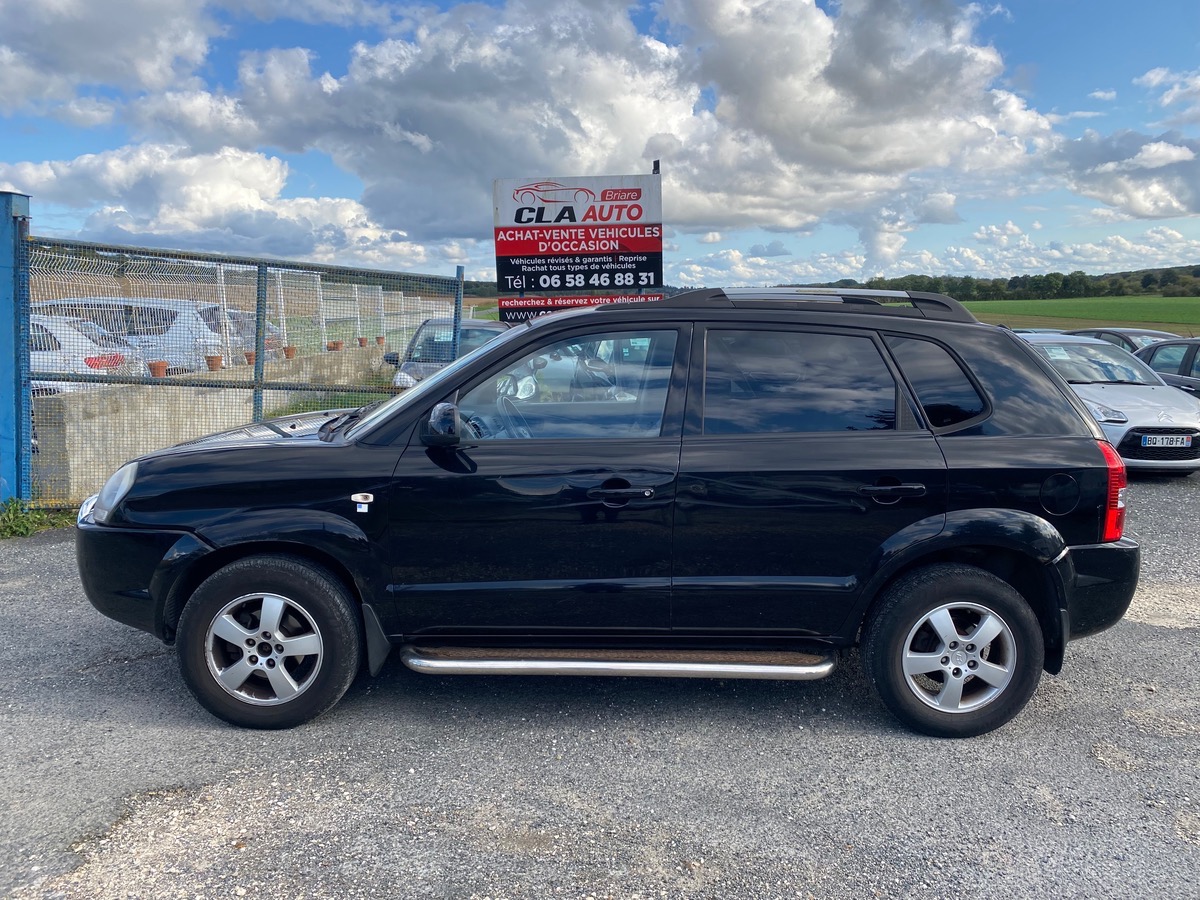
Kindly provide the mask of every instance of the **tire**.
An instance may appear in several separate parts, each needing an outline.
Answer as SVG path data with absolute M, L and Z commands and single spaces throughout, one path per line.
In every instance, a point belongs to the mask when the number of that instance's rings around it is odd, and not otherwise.
M 327 569 L 298 558 L 285 556 L 258 556 L 237 560 L 214 573 L 201 584 L 183 608 L 177 631 L 177 654 L 182 675 L 191 692 L 210 713 L 236 726 L 267 729 L 289 728 L 311 720 L 332 708 L 354 681 L 362 656 L 359 615 L 346 589 Z
M 919 732 L 940 737 L 971 737 L 995 730 L 1022 711 L 1039 683 L 1044 660 L 1044 640 L 1037 618 L 1022 596 L 1007 583 L 978 567 L 956 564 L 937 564 L 901 576 L 886 592 L 868 624 L 861 646 L 867 674 L 885 705 L 902 723 Z M 983 628 L 987 633 L 986 643 L 971 640 Z

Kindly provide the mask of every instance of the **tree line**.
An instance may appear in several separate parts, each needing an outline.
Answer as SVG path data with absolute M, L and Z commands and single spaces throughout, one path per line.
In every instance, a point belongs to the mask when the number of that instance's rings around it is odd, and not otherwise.
M 1200 265 L 1099 275 L 1089 275 L 1081 270 L 1065 274 L 1059 272 L 988 279 L 969 276 L 943 276 L 907 275 L 896 278 L 872 278 L 864 286 L 872 289 L 922 291 L 947 294 L 961 301 L 988 300 L 1062 299 L 1084 297 L 1160 294 L 1164 296 L 1200 297 Z M 842 287 L 862 287 L 859 282 L 843 280 L 829 286 Z
M 864 283 L 851 279 L 816 285 L 780 285 L 784 287 L 805 287 L 868 288 L 878 290 L 905 290 L 947 294 L 961 301 L 1050 299 L 1157 294 L 1165 296 L 1200 297 L 1200 266 L 1183 266 L 1090 276 L 1083 271 L 1059 272 L 988 279 L 969 276 L 934 276 L 911 274 L 894 278 L 875 277 Z M 495 281 L 466 281 L 463 295 L 470 297 L 495 297 L 496 291 Z M 662 292 L 671 295 L 691 288 L 665 285 Z

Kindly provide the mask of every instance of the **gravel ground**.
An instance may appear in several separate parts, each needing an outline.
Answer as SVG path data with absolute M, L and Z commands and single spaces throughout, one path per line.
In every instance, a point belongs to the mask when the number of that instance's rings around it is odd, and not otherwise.
M 998 732 L 968 741 L 943 741 L 906 733 L 883 711 L 852 656 L 830 679 L 812 683 L 582 678 L 427 677 L 392 662 L 377 679 L 361 679 L 332 714 L 282 734 L 236 730 L 204 714 L 182 685 L 171 649 L 94 613 L 79 591 L 69 530 L 0 544 L 0 595 L 5 625 L 0 653 L 0 785 L 0 892 L 14 898 L 442 897 L 449 898 L 752 898 L 1196 896 L 1200 861 L 1200 552 L 1200 478 L 1136 480 L 1131 489 L 1131 525 L 1145 545 L 1143 581 L 1128 618 L 1110 631 L 1071 645 L 1062 675 L 1044 678 L 1027 711 Z

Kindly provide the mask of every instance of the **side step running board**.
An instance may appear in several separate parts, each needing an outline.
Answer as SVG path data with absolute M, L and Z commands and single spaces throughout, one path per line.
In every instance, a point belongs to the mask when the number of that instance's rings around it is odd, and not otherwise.
M 651 650 L 577 650 L 534 648 L 484 648 L 405 646 L 401 650 L 402 661 L 407 667 L 424 674 L 465 674 L 562 675 L 805 680 L 816 680 L 829 675 L 835 667 L 836 657 L 794 652 L 757 651 Z

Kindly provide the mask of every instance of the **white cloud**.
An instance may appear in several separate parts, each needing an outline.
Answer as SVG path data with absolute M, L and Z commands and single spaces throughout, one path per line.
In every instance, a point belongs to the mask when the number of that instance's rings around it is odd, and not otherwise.
M 1158 102 L 1164 108 L 1180 108 L 1178 112 L 1172 112 L 1166 124 L 1175 126 L 1200 124 L 1200 69 L 1180 73 L 1161 67 L 1150 70 L 1134 80 L 1134 84 L 1155 91 L 1160 91 Z
M 1088 97 L 1094 99 L 1107 102 L 1115 100 L 1117 96 L 1117 92 L 1114 90 L 1096 90 L 1088 94 Z
M 235 13 L 252 15 L 264 21 L 289 19 L 310 24 L 333 24 L 343 26 L 385 26 L 394 22 L 393 8 L 388 3 L 365 0 L 218 0 L 217 5 L 225 7 Z
M 87 0 L 56 0 L 42 3 L 5 3 L 0 9 L 0 112 L 10 112 L 74 100 L 79 89 L 104 85 L 124 90 L 159 90 L 184 81 L 204 61 L 212 38 L 220 31 L 206 12 L 204 0 L 123 0 L 119 3 L 100 3 Z
M 663 0 L 658 18 L 673 44 L 637 32 L 623 0 L 528 0 L 495 7 L 411 8 L 379 43 L 357 43 L 341 74 L 317 70 L 314 54 L 298 48 L 249 53 L 242 61 L 237 84 L 224 91 L 184 90 L 139 101 L 134 116 L 146 136 L 211 150 L 228 145 L 245 149 L 320 150 L 364 183 L 363 202 L 379 220 L 427 239 L 485 236 L 491 178 L 565 173 L 596 174 L 648 171 L 651 159 L 663 160 L 664 203 L 681 228 L 714 230 L 757 226 L 796 231 L 809 229 L 832 212 L 868 211 L 897 201 L 921 172 L 942 171 L 942 184 L 1005 176 L 1029 165 L 1029 153 L 1052 141 L 1051 123 L 1017 96 L 993 87 L 1004 67 L 996 50 L 975 37 L 980 8 L 911 0 L 846 0 L 830 14 L 813 4 L 782 0 Z M 307 15 L 367 16 L 368 4 L 332 3 L 306 5 Z M 932 205 L 914 215 L 918 221 L 953 221 L 954 212 Z M 266 16 L 277 4 L 263 0 L 252 10 Z
M 1178 134 L 1168 134 L 1154 138 L 1127 130 L 1105 137 L 1090 130 L 1077 140 L 1063 143 L 1046 162 L 1051 170 L 1059 172 L 1075 192 L 1101 201 L 1121 212 L 1137 218 L 1163 218 L 1200 214 L 1200 141 L 1187 139 Z
M 957 199 L 955 194 L 943 191 L 936 191 L 917 201 L 914 208 L 917 222 L 924 223 L 953 224 L 963 221 L 955 208 Z
M 1158 141 L 1143 145 L 1133 157 L 1125 160 L 1107 162 L 1096 167 L 1094 171 L 1101 173 L 1142 169 L 1155 169 L 1175 163 L 1194 160 L 1197 154 L 1189 147 L 1181 146 L 1163 141 Z
M 747 251 L 747 255 L 751 257 L 771 257 L 790 256 L 791 252 L 781 241 L 775 240 L 766 245 L 760 244 L 756 244 L 750 247 Z
M 974 232 L 973 236 L 978 242 L 1003 248 L 1011 245 L 1014 241 L 1023 237 L 1024 231 L 1010 220 L 1003 225 L 989 225 L 983 226 Z
M 283 198 L 281 194 L 289 170 L 283 161 L 260 154 L 226 148 L 210 154 L 193 154 L 179 146 L 146 145 L 64 161 L 12 165 L 0 163 L 0 188 L 31 194 L 46 202 L 94 210 L 87 218 L 80 236 L 89 240 L 130 244 L 151 239 L 159 245 L 250 254 L 292 255 L 320 261 L 343 261 L 390 267 L 419 267 L 426 264 L 431 253 L 420 243 L 410 241 L 405 233 L 379 225 L 359 202 L 342 198 Z M 458 259 L 451 247 L 442 250 Z
M 711 244 L 720 243 L 723 239 L 721 233 L 713 231 L 714 232 L 708 232 L 699 237 L 698 242 L 706 244 Z

